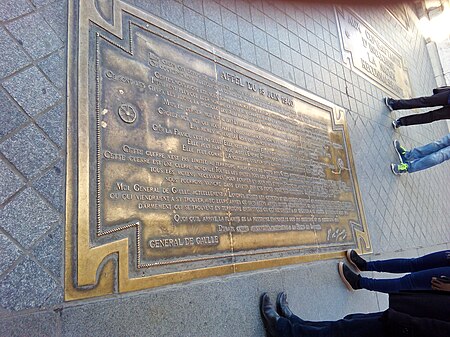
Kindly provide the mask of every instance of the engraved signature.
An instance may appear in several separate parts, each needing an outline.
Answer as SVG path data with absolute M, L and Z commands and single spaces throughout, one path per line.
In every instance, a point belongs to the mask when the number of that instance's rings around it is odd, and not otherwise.
M 327 240 L 328 242 L 332 241 L 336 242 L 345 240 L 346 236 L 347 236 L 346 229 L 344 228 L 340 228 L 332 229 L 334 228 L 329 228 L 327 232 Z

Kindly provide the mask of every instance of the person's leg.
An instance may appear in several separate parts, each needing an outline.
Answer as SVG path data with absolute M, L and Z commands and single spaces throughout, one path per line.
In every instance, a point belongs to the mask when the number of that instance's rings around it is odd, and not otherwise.
M 376 312 L 378 313 L 362 314 L 355 314 L 349 315 L 340 320 L 336 321 L 308 322 L 310 324 L 296 324 L 292 325 L 292 334 L 286 336 L 313 337 L 382 337 L 387 336 L 385 320 L 383 318 L 384 312 Z
M 364 289 L 386 293 L 390 293 L 402 291 L 415 290 L 432 290 L 431 285 L 431 281 L 433 277 L 447 276 L 450 277 L 450 266 L 444 267 L 424 270 L 412 273 L 396 279 L 375 279 L 363 277 L 360 278 L 360 286 Z
M 283 317 L 281 317 L 277 320 L 275 328 L 275 333 L 276 334 L 272 333 L 273 337 L 295 337 L 297 336 L 294 331 L 294 325 L 287 319 Z
M 378 260 L 374 261 L 367 261 L 365 270 L 368 271 L 386 272 L 395 273 L 402 273 L 415 272 L 423 270 L 450 266 L 450 260 L 447 256 L 450 254 L 450 250 L 445 250 L 425 255 L 417 258 L 399 259 Z
M 414 148 L 404 153 L 404 157 L 406 161 L 410 162 L 414 160 L 419 159 L 439 151 L 440 150 L 450 146 L 450 134 L 448 134 L 441 139 L 419 147 Z
M 408 163 L 408 167 L 407 169 L 408 173 L 412 173 L 416 172 L 430 168 L 450 159 L 450 146 L 422 158 L 413 161 Z
M 410 115 L 401 117 L 397 119 L 397 126 L 408 126 L 422 124 L 430 123 L 439 120 L 450 119 L 450 106 L 445 106 L 442 108 L 430 111 L 425 113 L 415 114 Z
M 402 164 L 391 164 L 391 170 L 396 175 L 407 173 L 412 173 L 426 169 L 439 164 L 449 159 L 450 159 L 450 134 L 448 134 L 441 139 L 423 146 L 411 149 L 410 151 L 407 151 L 398 144 L 400 146 L 396 150 L 400 155 L 402 160 Z M 396 139 L 394 145 L 399 142 Z
M 430 96 L 414 98 L 410 99 L 392 100 L 390 104 L 394 110 L 420 108 L 438 106 L 443 106 L 448 105 L 448 100 L 449 94 L 448 90 L 440 93 Z
M 293 324 L 303 324 L 308 322 L 306 321 L 305 321 L 294 314 L 293 314 L 289 317 L 284 317 L 286 318 Z

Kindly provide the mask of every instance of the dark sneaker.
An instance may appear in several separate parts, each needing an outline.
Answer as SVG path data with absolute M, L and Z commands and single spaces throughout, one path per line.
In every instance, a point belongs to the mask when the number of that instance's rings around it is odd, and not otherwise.
M 405 148 L 401 146 L 399 141 L 398 140 L 394 140 L 393 143 L 394 148 L 398 156 L 401 163 L 403 163 L 407 162 L 406 158 L 405 157 L 406 152 L 407 152 Z
M 392 106 L 394 102 L 394 100 L 393 99 L 389 97 L 385 97 L 384 100 L 385 105 L 386 105 L 391 112 L 394 110 L 393 106 Z
M 396 175 L 400 175 L 406 173 L 408 173 L 408 167 L 409 167 L 407 163 L 402 163 L 400 164 L 391 164 L 391 168 L 392 172 Z
M 365 271 L 366 269 L 367 262 L 362 258 L 358 255 L 356 251 L 352 249 L 350 249 L 346 251 L 346 256 L 347 260 L 358 272 Z
M 393 122 L 392 120 L 392 125 L 394 129 L 394 130 L 400 127 L 401 126 L 398 120 L 394 120 Z
M 339 262 L 338 267 L 339 273 L 342 280 L 348 289 L 352 291 L 354 290 L 361 289 L 360 284 L 360 280 L 361 276 L 351 271 L 349 267 L 346 266 L 343 262 Z

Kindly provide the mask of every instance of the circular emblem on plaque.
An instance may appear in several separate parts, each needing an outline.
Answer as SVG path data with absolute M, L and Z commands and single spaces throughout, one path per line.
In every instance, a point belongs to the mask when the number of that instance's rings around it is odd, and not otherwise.
M 118 110 L 119 117 L 122 119 L 123 122 L 130 124 L 134 122 L 136 120 L 137 116 L 136 110 L 130 105 L 128 104 L 121 104 Z

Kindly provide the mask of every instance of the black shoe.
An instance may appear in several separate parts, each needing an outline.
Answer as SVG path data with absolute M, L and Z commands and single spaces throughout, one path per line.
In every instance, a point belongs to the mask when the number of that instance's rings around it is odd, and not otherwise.
M 350 249 L 346 251 L 346 256 L 347 260 L 358 272 L 365 271 L 366 269 L 367 262 L 362 258 L 359 256 L 355 250 Z
M 273 337 L 277 336 L 276 327 L 277 322 L 280 317 L 276 311 L 275 307 L 270 301 L 270 299 L 266 292 L 261 295 L 260 306 L 261 315 L 268 337 Z
M 385 97 L 384 100 L 385 105 L 386 105 L 391 112 L 394 110 L 395 110 L 392 105 L 394 104 L 395 100 L 393 100 L 393 99 L 389 97 Z
M 401 126 L 399 121 L 398 120 L 394 120 L 393 122 L 392 120 L 392 125 L 394 130 L 399 128 Z
M 339 273 L 342 280 L 348 289 L 352 291 L 354 290 L 361 289 L 360 284 L 360 280 L 361 276 L 351 271 L 349 267 L 347 267 L 343 262 L 339 262 L 338 267 Z
M 277 299 L 277 303 L 276 301 L 277 306 L 277 310 L 280 315 L 284 317 L 289 319 L 293 314 L 288 305 L 287 298 L 287 296 L 285 292 L 282 292 L 278 294 Z

